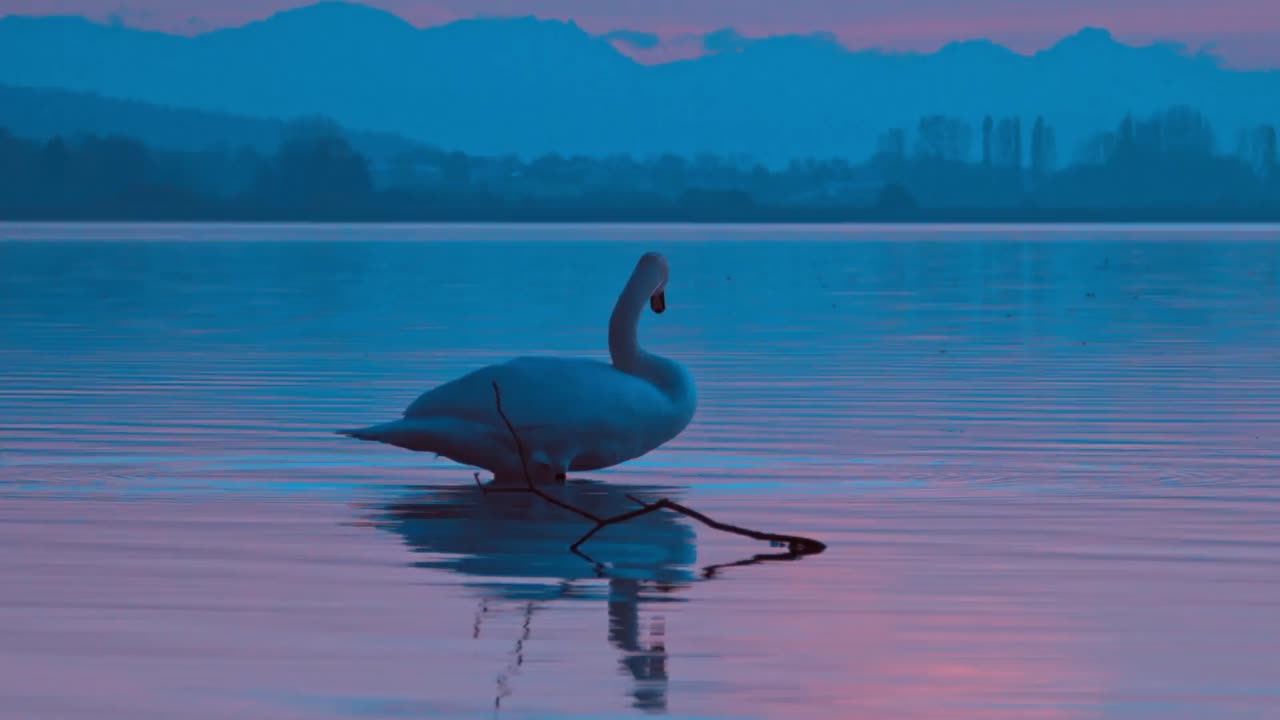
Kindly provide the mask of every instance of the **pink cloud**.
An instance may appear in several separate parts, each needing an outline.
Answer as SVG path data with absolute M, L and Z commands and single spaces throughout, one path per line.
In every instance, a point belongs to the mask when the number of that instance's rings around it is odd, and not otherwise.
M 697 55 L 698 36 L 729 26 L 748 36 L 831 31 L 849 47 L 929 51 L 955 40 L 989 38 L 1024 53 L 1039 50 L 1084 26 L 1107 27 L 1121 40 L 1133 42 L 1176 41 L 1197 48 L 1209 45 L 1230 64 L 1243 67 L 1280 67 L 1280 4 L 1266 0 L 1132 0 L 1122 3 L 1099 0 L 1043 0 L 1034 4 L 1019 0 L 972 0 L 963 3 L 940 0 L 906 0 L 897 3 L 796 0 L 785 4 L 770 0 L 651 0 L 645 3 L 589 0 L 372 0 L 368 4 L 396 13 L 415 25 L 427 26 L 479 15 L 514 16 L 530 15 L 576 21 L 590 32 L 601 34 L 622 29 L 656 33 L 666 41 L 658 48 L 621 47 L 643 61 L 662 61 Z M 131 26 L 187 34 L 247 23 L 280 11 L 309 4 L 311 0 L 224 0 L 215 4 L 198 0 L 0 0 L 0 14 L 79 14 L 100 21 L 117 20 Z

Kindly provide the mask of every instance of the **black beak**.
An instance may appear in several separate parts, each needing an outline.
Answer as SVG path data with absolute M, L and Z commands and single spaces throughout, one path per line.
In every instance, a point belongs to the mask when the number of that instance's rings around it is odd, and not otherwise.
M 654 312 L 659 314 L 663 313 L 666 307 L 665 296 L 665 291 L 659 291 L 659 292 L 651 296 L 650 303 L 651 308 Z

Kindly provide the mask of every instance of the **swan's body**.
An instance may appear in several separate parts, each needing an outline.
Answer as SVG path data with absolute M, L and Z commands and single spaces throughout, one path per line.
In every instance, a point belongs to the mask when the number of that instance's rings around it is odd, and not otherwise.
M 498 384 L 506 417 L 510 419 L 528 454 L 528 472 L 538 482 L 562 478 L 566 472 L 602 469 L 643 455 L 678 435 L 692 419 L 696 406 L 696 393 L 691 376 L 676 362 L 642 351 L 636 339 L 636 326 L 646 301 L 659 313 L 663 308 L 668 265 L 661 256 L 652 252 L 642 257 L 616 305 L 610 322 L 609 343 L 613 364 L 580 358 L 522 357 L 482 368 L 425 392 L 408 407 L 400 420 L 341 433 L 361 439 L 383 442 L 411 450 L 435 453 L 460 463 L 489 470 L 498 481 L 524 481 L 524 471 L 517 446 L 497 409 L 493 385 Z

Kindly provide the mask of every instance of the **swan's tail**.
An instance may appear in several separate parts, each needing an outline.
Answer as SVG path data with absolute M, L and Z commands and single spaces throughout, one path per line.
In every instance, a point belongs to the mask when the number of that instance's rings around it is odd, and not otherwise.
M 388 423 L 381 425 L 377 425 L 361 428 L 336 430 L 334 434 L 370 441 L 382 441 L 382 438 L 386 436 L 387 432 L 381 428 L 385 425 L 390 425 L 394 423 Z
M 442 454 L 449 451 L 452 445 L 446 423 L 436 420 L 421 418 L 403 418 L 393 421 L 361 428 L 337 430 L 337 434 L 362 440 L 379 442 L 415 451 L 433 452 Z
M 398 420 L 362 428 L 344 429 L 335 431 L 336 434 L 368 441 L 386 442 L 396 444 L 392 441 L 413 431 L 408 420 L 403 418 Z

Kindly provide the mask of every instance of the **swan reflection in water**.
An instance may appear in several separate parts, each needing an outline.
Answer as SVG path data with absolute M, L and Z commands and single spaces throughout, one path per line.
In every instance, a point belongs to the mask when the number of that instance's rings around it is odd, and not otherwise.
M 483 493 L 478 487 L 454 484 L 416 487 L 412 498 L 380 507 L 376 525 L 399 535 L 413 551 L 427 555 L 414 566 L 447 570 L 482 580 L 468 584 L 482 596 L 472 635 L 478 637 L 491 602 L 518 602 L 524 613 L 523 629 L 507 668 L 499 675 L 495 708 L 510 691 L 508 682 L 520 669 L 535 610 L 555 600 L 607 602 L 608 641 L 621 652 L 620 670 L 634 679 L 631 694 L 633 707 L 652 712 L 664 712 L 667 705 L 667 677 L 664 623 L 659 615 L 642 624 L 639 606 L 679 600 L 673 593 L 697 581 L 695 532 L 689 524 L 666 512 L 653 513 L 606 528 L 584 547 L 599 564 L 595 565 L 568 551 L 568 546 L 592 526 L 588 521 L 528 493 Z M 648 500 L 677 496 L 678 488 L 654 486 L 614 486 L 601 482 L 576 479 L 546 490 L 567 502 L 602 516 L 615 515 L 637 507 L 627 494 Z M 607 587 L 597 581 L 607 577 Z

